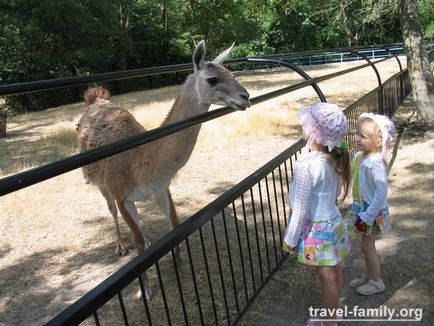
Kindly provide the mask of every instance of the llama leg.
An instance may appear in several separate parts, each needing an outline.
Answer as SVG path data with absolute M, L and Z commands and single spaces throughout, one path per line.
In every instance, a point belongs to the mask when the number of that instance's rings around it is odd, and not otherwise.
M 118 220 L 118 212 L 114 198 L 112 197 L 106 189 L 102 188 L 99 189 L 106 200 L 108 207 L 112 215 L 115 225 L 117 240 L 116 238 L 116 243 L 115 254 L 119 255 L 124 256 L 126 255 L 128 251 L 125 245 L 121 236 Z
M 148 242 L 143 235 L 140 229 L 139 216 L 136 208 L 134 202 L 126 200 L 121 201 L 117 199 L 117 204 L 120 212 L 131 231 L 133 236 L 133 240 L 138 254 L 142 253 L 146 249 Z M 146 298 L 149 300 L 152 296 L 152 293 L 146 271 L 141 275 L 144 286 Z M 137 294 L 138 299 L 142 297 L 142 293 L 140 289 Z
M 154 195 L 155 198 L 157 203 L 162 210 L 165 215 L 170 221 L 172 228 L 172 229 L 178 226 L 179 222 L 174 204 L 171 195 L 169 188 L 168 188 Z M 180 249 L 178 245 L 175 249 L 175 254 L 178 258 L 179 257 Z

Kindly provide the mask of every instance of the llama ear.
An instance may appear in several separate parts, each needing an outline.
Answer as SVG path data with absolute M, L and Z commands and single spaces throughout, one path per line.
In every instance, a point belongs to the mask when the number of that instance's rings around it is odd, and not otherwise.
M 216 57 L 212 62 L 221 64 L 224 62 L 231 51 L 235 43 L 233 43 L 229 48 L 225 50 Z
M 193 55 L 193 59 L 194 69 L 196 70 L 200 70 L 202 67 L 204 62 L 206 50 L 205 46 L 205 42 L 206 41 L 202 40 L 197 45 L 194 51 Z

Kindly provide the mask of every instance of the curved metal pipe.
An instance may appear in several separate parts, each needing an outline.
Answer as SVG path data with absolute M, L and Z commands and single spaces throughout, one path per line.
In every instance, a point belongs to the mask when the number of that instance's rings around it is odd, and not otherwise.
M 379 104 L 378 111 L 380 114 L 384 114 L 383 102 L 382 89 L 382 83 L 380 75 L 374 63 L 365 55 L 361 53 L 360 53 L 356 50 L 352 50 L 351 52 L 356 54 L 366 60 L 373 69 L 376 75 L 378 83 L 379 90 L 378 95 L 379 96 L 378 103 Z
M 247 59 L 248 62 L 263 63 L 271 63 L 275 64 L 282 65 L 296 72 L 307 81 L 312 81 L 312 86 L 322 102 L 327 102 L 326 98 L 314 79 L 313 79 L 304 71 L 298 67 L 291 64 L 289 64 L 283 61 L 266 59 L 248 58 Z
M 402 70 L 403 71 L 401 63 L 397 55 L 391 51 L 389 47 L 384 47 L 385 50 L 389 52 L 392 56 L 394 56 L 397 61 L 398 62 L 401 74 L 401 77 L 399 78 L 400 88 L 400 96 L 401 102 L 404 98 L 403 80 Z
M 389 52 L 392 56 L 394 56 L 398 63 L 400 68 L 400 72 L 402 72 L 403 68 L 402 70 L 402 66 L 401 63 L 397 55 L 391 51 L 389 47 L 385 47 L 384 49 Z

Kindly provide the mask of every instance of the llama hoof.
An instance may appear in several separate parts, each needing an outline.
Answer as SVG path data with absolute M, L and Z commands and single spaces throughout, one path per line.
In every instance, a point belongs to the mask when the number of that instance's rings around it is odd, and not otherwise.
M 116 255 L 121 256 L 126 256 L 128 252 L 128 250 L 125 246 L 123 242 L 117 242 L 115 252 Z
M 150 288 L 146 288 L 148 289 L 145 289 L 145 296 L 147 301 L 151 300 L 152 298 L 152 290 Z M 142 297 L 142 292 L 143 291 L 139 290 L 138 291 L 136 294 L 136 299 L 142 299 L 143 295 Z

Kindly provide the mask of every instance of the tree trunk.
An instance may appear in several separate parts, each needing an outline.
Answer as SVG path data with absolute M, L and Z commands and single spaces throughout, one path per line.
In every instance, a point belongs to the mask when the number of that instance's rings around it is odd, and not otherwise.
M 119 13 L 120 37 L 120 41 L 121 49 L 120 47 L 119 70 L 127 70 L 128 66 L 128 57 L 130 52 L 131 44 L 130 46 L 129 29 L 129 22 L 131 10 L 131 0 L 124 0 L 120 2 Z
M 340 4 L 344 24 L 346 29 L 348 40 L 348 46 L 352 48 L 358 45 L 357 38 L 353 32 L 352 27 L 349 21 L 350 17 L 348 6 L 349 5 L 347 0 L 342 0 Z
M 422 33 L 419 15 L 416 0 L 400 0 L 400 16 L 404 45 L 407 57 L 407 64 L 409 72 L 412 89 L 412 93 L 419 116 L 419 120 L 423 124 L 434 126 L 434 81 L 433 72 L 428 59 L 428 55 Z

